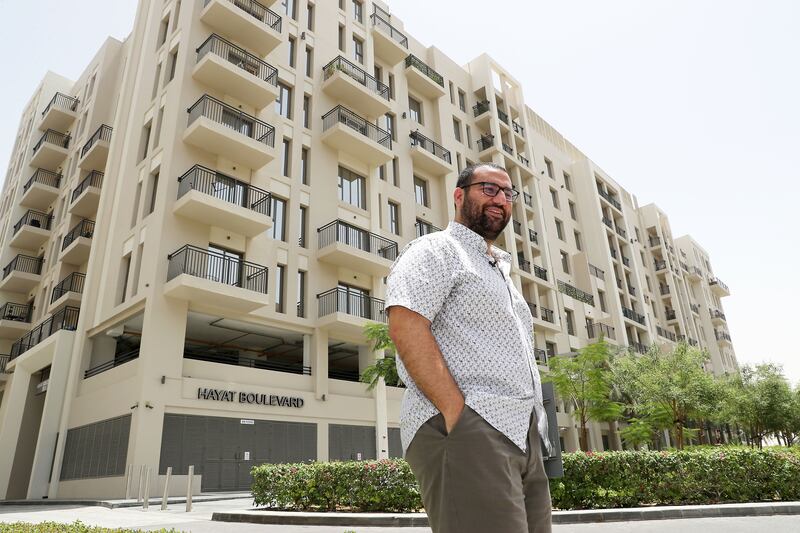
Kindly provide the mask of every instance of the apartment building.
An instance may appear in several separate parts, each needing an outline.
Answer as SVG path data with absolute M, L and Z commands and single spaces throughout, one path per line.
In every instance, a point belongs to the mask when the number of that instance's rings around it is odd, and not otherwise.
M 520 82 L 485 54 L 462 67 L 436 48 L 415 41 L 386 4 L 370 1 L 140 0 L 132 33 L 123 43 L 109 38 L 76 82 L 48 73 L 24 110 L 4 187 L 0 217 L 0 346 L 6 371 L 0 378 L 0 449 L 0 498 L 123 497 L 138 489 L 142 472 L 150 472 L 151 494 L 161 494 L 171 467 L 169 493 L 184 494 L 190 465 L 194 466 L 196 492 L 248 488 L 250 467 L 263 462 L 381 458 L 401 455 L 398 418 L 403 389 L 380 384 L 371 392 L 357 379 L 361 371 L 384 354 L 374 351 L 362 333 L 365 324 L 384 321 L 385 277 L 400 248 L 418 236 L 445 227 L 453 215 L 452 194 L 459 170 L 471 162 L 492 161 L 505 166 L 521 195 L 499 244 L 516 258 L 512 279 L 531 304 L 539 365 L 546 372 L 548 358 L 578 349 L 602 335 L 614 344 L 641 351 L 654 342 L 666 348 L 682 338 L 710 349 L 710 372 L 735 371 L 736 361 L 719 299 L 729 291 L 713 273 L 708 253 L 689 236 L 673 239 L 666 215 L 653 204 L 644 206 L 525 104 Z M 577 449 L 577 428 L 567 408 L 559 402 L 552 436 L 566 450 Z M 590 441 L 595 449 L 622 448 L 614 426 L 593 424 Z

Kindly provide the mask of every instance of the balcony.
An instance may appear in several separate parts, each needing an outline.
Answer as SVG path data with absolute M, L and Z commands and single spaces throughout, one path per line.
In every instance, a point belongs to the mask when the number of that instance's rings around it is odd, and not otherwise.
M 524 138 L 524 127 L 515 120 L 512 120 L 512 128 L 515 133 Z
M 548 281 L 547 269 L 544 268 L 537 265 L 533 265 L 534 269 L 534 275 L 539 278 L 545 281 Z
M 656 327 L 658 335 L 663 337 L 674 342 L 678 341 L 676 335 L 672 332 L 664 329 L 659 326 Z
M 732 345 L 732 341 L 730 335 L 726 331 L 720 330 L 715 329 L 714 332 L 716 340 L 720 343 Z
M 384 306 L 384 301 L 344 287 L 337 287 L 324 292 L 317 295 L 318 305 L 318 327 L 326 329 L 332 334 L 345 337 L 349 339 L 363 339 L 363 326 L 371 322 L 386 323 L 386 316 Z
M 47 209 L 59 195 L 62 174 L 39 168 L 23 186 L 23 193 L 20 202 L 22 206 L 43 210 Z
M 51 309 L 66 306 L 78 307 L 80 304 L 85 283 L 85 274 L 79 272 L 75 272 L 68 275 L 53 288 L 50 303 Z
M 624 239 L 627 239 L 627 232 L 621 227 L 617 225 L 615 225 L 615 230 L 618 235 Z
M 670 287 L 667 285 L 660 285 L 659 290 L 661 295 L 669 295 L 670 293 Z
M 509 155 L 513 156 L 514 152 L 514 151 L 513 147 L 509 145 L 504 142 L 501 142 L 501 145 L 504 152 Z
M 555 315 L 553 310 L 540 306 L 539 308 L 540 312 L 540 316 L 541 320 L 551 323 L 555 323 L 554 318 Z
M 538 365 L 548 365 L 548 356 L 547 351 L 543 349 L 535 348 L 534 353 L 535 358 Z
M 536 231 L 532 229 L 528 228 L 528 232 L 530 241 L 534 244 L 538 244 L 538 235 Z
M 323 116 L 323 130 L 322 141 L 332 148 L 345 152 L 373 166 L 379 166 L 389 161 L 393 158 L 391 134 L 375 125 L 343 106 L 339 105 Z
M 167 283 L 163 289 L 166 296 L 205 306 L 218 306 L 241 312 L 250 312 L 268 304 L 268 268 L 263 266 L 190 245 L 186 245 L 167 257 L 168 261 Z
M 86 170 L 104 170 L 106 165 L 111 138 L 113 129 L 110 126 L 103 124 L 94 133 L 85 144 L 81 150 L 78 166 Z
M 81 265 L 87 262 L 90 254 L 93 234 L 95 226 L 95 222 L 87 219 L 83 219 L 68 232 L 63 238 L 60 256 L 60 260 L 66 263 L 74 265 Z
M 323 67 L 323 91 L 334 99 L 362 112 L 371 117 L 383 116 L 390 108 L 390 94 L 389 87 L 344 57 L 338 56 Z
M 522 234 L 522 223 L 516 220 L 512 220 L 513 230 L 515 234 L 521 236 Z
M 558 290 L 563 293 L 571 297 L 588 305 L 594 306 L 594 299 L 592 294 L 588 293 L 558 279 Z
M 444 80 L 442 76 L 417 57 L 410 53 L 405 60 L 405 71 L 409 86 L 417 93 L 431 99 L 437 99 L 445 94 Z
M 656 271 L 658 271 L 663 270 L 667 268 L 667 264 L 665 260 L 661 260 L 657 259 L 654 262 L 654 266 Z
M 630 268 L 630 262 L 631 264 L 630 258 L 626 257 L 628 256 L 621 255 L 621 260 L 624 266 Z
M 473 106 L 473 114 L 475 118 L 480 117 L 486 113 L 491 109 L 489 101 L 485 100 L 477 103 Z
M 700 310 L 700 306 L 697 304 L 692 304 L 694 303 L 690 304 L 690 308 L 692 312 L 699 315 Z
M 666 309 L 665 314 L 667 321 L 671 321 L 676 320 L 677 316 L 676 315 L 676 311 L 673 309 Z
M 419 220 L 417 220 L 415 224 L 415 231 L 416 237 L 420 237 L 427 234 L 435 232 L 441 231 L 441 229 L 429 223 Z
M 205 225 L 214 225 L 247 237 L 254 237 L 263 233 L 272 227 L 273 222 L 270 216 L 271 202 L 271 193 L 199 165 L 195 165 L 179 178 L 177 200 L 172 210 L 175 214 Z
M 113 359 L 90 368 L 84 371 L 84 380 L 122 365 L 128 362 L 138 359 L 140 351 L 139 346 L 126 352 L 114 355 Z
M 528 207 L 533 208 L 533 199 L 532 195 L 526 192 L 523 192 L 523 194 L 524 204 Z
M 49 337 L 61 330 L 68 331 L 76 331 L 80 309 L 72 307 L 64 307 L 43 322 L 38 325 L 28 333 L 14 343 L 11 348 L 10 359 L 12 361 Z
M 205 350 L 200 350 L 186 347 L 183 356 L 186 359 L 200 361 L 243 367 L 303 375 L 311 375 L 311 366 L 303 366 L 302 362 L 287 362 L 276 360 L 246 357 L 235 353 L 213 352 Z
M 606 191 L 598 189 L 599 195 L 619 211 L 622 212 L 622 206 L 620 202 L 614 197 Z
M 643 325 L 645 324 L 645 317 L 632 309 L 627 308 L 622 305 L 622 311 L 624 317 Z
M 188 126 L 183 136 L 184 142 L 216 155 L 238 162 L 252 169 L 259 169 L 275 158 L 275 127 L 220 101 L 208 95 L 204 95 L 188 109 Z
M 47 241 L 51 234 L 52 215 L 44 213 L 38 211 L 28 210 L 19 221 L 17 221 L 13 227 L 13 234 L 9 244 L 13 247 L 28 250 L 38 250 L 41 245 Z
M 451 157 L 451 153 L 440 145 L 417 131 L 410 132 L 411 148 L 411 155 L 415 169 L 419 169 L 426 173 L 436 176 L 444 176 L 453 171 Z
M 602 221 L 608 228 L 613 229 L 613 221 L 610 219 L 604 216 L 603 218 L 602 216 Z
M 510 126 L 510 120 L 508 114 L 504 111 L 503 110 L 498 108 L 498 117 L 502 124 L 506 127 Z
M 197 50 L 197 62 L 192 75 L 194 79 L 225 94 L 229 95 L 257 109 L 261 109 L 274 102 L 278 96 L 278 70 L 258 57 L 237 46 L 216 34 L 212 34 Z
M 631 351 L 636 352 L 640 354 L 647 354 L 648 350 L 648 347 L 644 344 L 637 342 L 631 342 L 631 343 L 627 348 Z
M 719 310 L 711 310 L 710 313 L 712 323 L 717 324 L 722 324 L 726 322 L 726 317 L 724 313 Z
M 698 281 L 704 279 L 704 275 L 702 270 L 696 266 L 691 266 L 689 270 L 688 275 L 689 279 L 693 281 Z
M 86 218 L 90 217 L 94 218 L 98 208 L 104 176 L 103 172 L 93 170 L 86 175 L 73 192 L 71 198 L 71 202 L 69 208 L 69 212 L 74 215 Z
M 392 264 L 398 254 L 398 243 L 349 224 L 340 220 L 336 220 L 318 229 L 318 260 L 337 266 L 351 269 L 371 275 L 381 277 L 387 275 Z
M 7 302 L 0 309 L 0 338 L 11 339 L 16 339 L 28 332 L 31 328 L 31 314 L 32 308 L 30 304 L 23 304 Z
M 598 337 L 602 335 L 605 338 L 615 340 L 615 328 L 611 326 L 598 322 L 588 322 L 587 325 L 588 338 L 593 339 Z
M 55 94 L 42 113 L 42 119 L 39 125 L 39 129 L 43 131 L 49 130 L 60 131 L 67 131 L 72 123 L 77 119 L 78 115 L 77 111 L 79 100 L 56 91 Z
M 33 288 L 40 283 L 43 261 L 43 257 L 36 257 L 19 254 L 3 268 L 3 277 L 0 281 L 0 290 L 24 293 L 28 293 Z
M 605 281 L 605 271 L 597 267 L 590 263 L 588 265 L 590 274 L 597 278 L 602 280 Z
M 708 282 L 711 290 L 714 294 L 720 297 L 729 296 L 730 292 L 727 285 L 717 278 L 711 278 Z
M 275 13 L 255 0 L 205 0 L 205 6 L 200 15 L 200 20 L 225 35 L 235 36 L 237 40 L 262 57 L 274 50 L 282 41 L 282 18 Z
M 478 151 L 481 152 L 494 148 L 494 140 L 495 136 L 491 134 L 487 134 L 480 137 L 476 142 L 478 146 Z
M 527 260 L 522 257 L 518 257 L 518 265 L 521 270 L 527 273 L 532 273 L 531 270 L 531 261 Z
M 387 62 L 389 66 L 394 66 L 408 56 L 408 40 L 406 36 L 395 28 L 376 12 L 370 18 L 372 25 L 372 35 L 375 54 Z
M 48 129 L 39 140 L 33 148 L 33 155 L 30 162 L 30 166 L 48 169 L 54 169 L 62 165 L 68 154 L 71 136 L 51 129 Z
M 635 297 L 637 292 L 635 287 L 632 286 L 628 286 L 628 292 L 631 296 Z
M 657 247 L 661 245 L 661 238 L 657 236 L 649 236 L 649 239 L 648 239 L 650 247 Z

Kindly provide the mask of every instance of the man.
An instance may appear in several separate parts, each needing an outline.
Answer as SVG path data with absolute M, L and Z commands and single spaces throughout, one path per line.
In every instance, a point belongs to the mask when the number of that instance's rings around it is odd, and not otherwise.
M 544 470 L 540 435 L 547 435 L 547 421 L 542 402 L 540 380 L 534 357 L 532 317 L 527 304 L 509 278 L 510 255 L 492 245 L 510 220 L 513 201 L 519 193 L 513 190 L 508 173 L 497 164 L 483 163 L 463 169 L 454 192 L 455 217 L 445 230 L 418 238 L 405 247 L 389 273 L 386 305 L 389 315 L 389 333 L 398 350 L 398 374 L 407 386 L 401 410 L 401 438 L 407 460 L 419 483 L 433 533 L 549 533 L 551 529 L 551 507 L 547 476 Z

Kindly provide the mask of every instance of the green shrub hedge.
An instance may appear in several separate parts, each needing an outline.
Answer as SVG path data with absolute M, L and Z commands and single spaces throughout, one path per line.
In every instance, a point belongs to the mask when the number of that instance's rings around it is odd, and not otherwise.
M 113 529 L 98 527 L 88 526 L 78 521 L 69 524 L 52 522 L 44 522 L 37 524 L 19 522 L 11 523 L 0 523 L 0 533 L 135 533 L 141 530 L 125 529 Z M 161 529 L 153 533 L 176 533 L 174 529 L 167 530 Z
M 629 452 L 575 453 L 564 455 L 564 477 L 550 481 L 554 509 L 580 509 L 736 502 L 750 502 L 800 499 L 800 454 L 782 449 L 755 450 L 741 447 L 722 447 L 659 452 L 653 451 Z M 417 483 L 407 463 L 399 460 L 263 465 L 253 468 L 253 493 L 256 505 L 275 508 L 301 510 L 333 510 L 403 512 L 419 510 L 422 505 Z

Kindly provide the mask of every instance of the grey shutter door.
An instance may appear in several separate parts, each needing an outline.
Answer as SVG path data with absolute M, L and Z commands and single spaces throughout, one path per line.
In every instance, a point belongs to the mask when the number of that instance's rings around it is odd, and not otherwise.
M 181 472 L 183 443 L 184 417 L 179 415 L 165 414 L 162 427 L 162 437 L 159 467 L 159 474 L 165 475 L 168 467 L 173 467 L 173 473 L 177 475 L 186 473 Z
M 388 452 L 390 458 L 403 458 L 400 430 L 399 428 L 388 428 Z
M 67 430 L 64 450 L 64 454 L 60 476 L 60 480 L 81 479 L 120 476 L 124 475 L 125 471 L 130 430 L 131 415 L 124 416 L 102 421 Z
M 356 460 L 360 452 L 361 460 L 376 459 L 375 434 L 375 428 L 371 426 L 339 425 L 332 424 L 329 427 L 329 456 L 330 460 Z
M 552 454 L 548 457 L 546 450 L 542 450 L 544 458 L 544 466 L 549 478 L 558 478 L 563 477 L 563 462 L 561 456 L 562 452 L 560 444 L 557 416 L 555 408 L 555 397 L 553 383 L 542 383 L 542 389 L 544 405 L 548 421 L 548 438 L 553 449 Z

